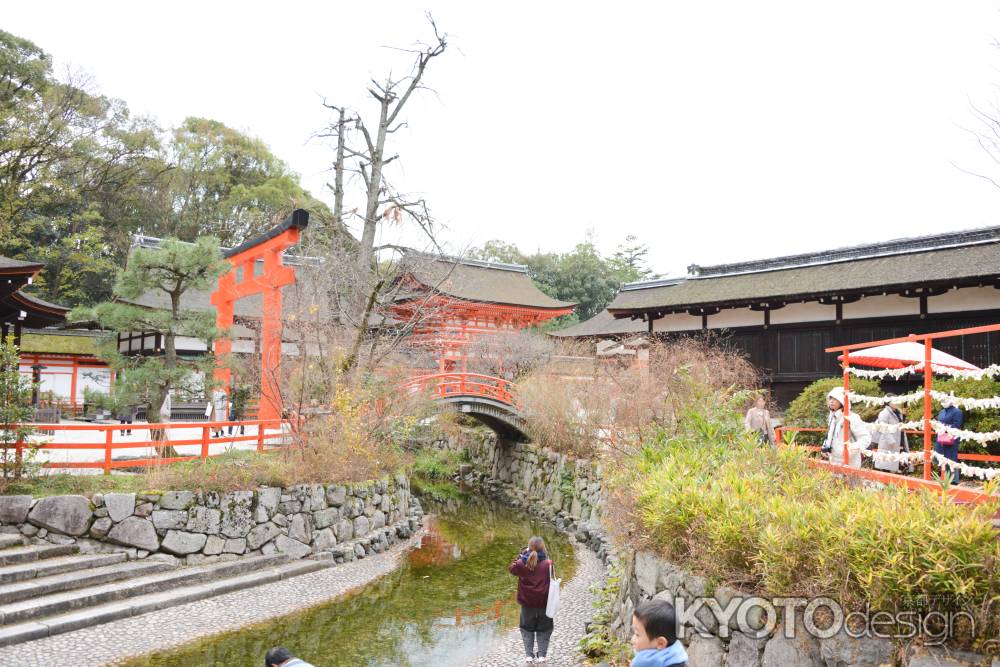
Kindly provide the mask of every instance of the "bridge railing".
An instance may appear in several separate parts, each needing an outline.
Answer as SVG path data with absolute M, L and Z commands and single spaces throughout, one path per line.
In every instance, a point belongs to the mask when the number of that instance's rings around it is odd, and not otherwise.
M 502 378 L 476 373 L 437 373 L 412 377 L 403 383 L 404 388 L 413 391 L 431 390 L 437 398 L 455 398 L 463 396 L 488 398 L 513 407 L 517 405 L 516 396 L 516 385 L 512 382 Z

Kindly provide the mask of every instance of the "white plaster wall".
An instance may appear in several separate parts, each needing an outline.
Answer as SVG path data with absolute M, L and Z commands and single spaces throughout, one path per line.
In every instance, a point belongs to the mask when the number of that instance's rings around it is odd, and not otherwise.
M 890 294 L 865 297 L 854 303 L 847 303 L 843 305 L 843 313 L 844 319 L 858 319 L 876 317 L 884 317 L 908 315 L 919 315 L 919 299 Z
M 928 313 L 960 312 L 972 310 L 1000 309 L 1000 290 L 990 287 L 967 287 L 957 290 L 953 290 L 941 295 L 928 297 Z
M 246 339 L 238 339 L 232 341 L 232 353 L 253 354 L 255 350 L 254 341 Z
M 761 311 L 752 311 L 748 308 L 740 309 L 726 309 L 715 315 L 708 316 L 708 327 L 711 329 L 734 328 L 738 327 L 761 326 L 764 324 L 764 313 Z
M 77 395 L 76 399 L 81 402 L 84 396 L 83 393 L 84 389 L 106 393 L 110 392 L 111 378 L 111 372 L 109 368 L 103 367 L 92 367 L 80 366 L 78 370 Z
M 197 338 L 191 337 L 178 336 L 175 340 L 175 346 L 178 351 L 205 351 L 208 349 L 205 341 Z
M 790 304 L 781 309 L 771 310 L 770 321 L 772 325 L 790 323 L 818 321 L 834 321 L 836 312 L 834 305 L 824 305 L 814 302 Z
M 659 319 L 654 322 L 654 332 L 665 332 L 676 331 L 697 330 L 702 328 L 701 316 L 694 316 L 684 313 L 667 315 Z

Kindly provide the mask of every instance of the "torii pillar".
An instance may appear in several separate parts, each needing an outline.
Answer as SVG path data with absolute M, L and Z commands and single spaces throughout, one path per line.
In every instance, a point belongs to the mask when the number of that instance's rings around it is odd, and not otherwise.
M 294 271 L 282 263 L 282 252 L 299 242 L 301 231 L 308 226 L 309 213 L 302 209 L 296 209 L 278 226 L 224 253 L 232 268 L 219 279 L 217 289 L 211 296 L 211 302 L 217 309 L 216 327 L 227 331 L 234 324 L 234 306 L 237 299 L 257 294 L 262 294 L 261 341 L 261 382 L 258 420 L 279 420 L 282 413 L 282 401 L 279 383 L 279 373 L 282 350 L 282 288 L 295 282 Z M 226 338 L 215 341 L 216 368 L 213 376 L 228 393 L 231 383 L 231 370 L 225 365 L 232 350 L 232 341 Z M 256 262 L 263 260 L 263 269 L 260 275 L 255 275 Z

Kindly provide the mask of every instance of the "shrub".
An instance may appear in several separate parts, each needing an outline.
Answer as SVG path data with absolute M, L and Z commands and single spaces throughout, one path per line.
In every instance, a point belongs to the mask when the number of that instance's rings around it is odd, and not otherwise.
M 684 406 L 706 392 L 721 390 L 729 392 L 756 387 L 759 379 L 757 371 L 742 355 L 726 348 L 719 339 L 686 338 L 666 343 L 652 344 L 649 348 L 648 368 L 644 370 L 636 364 L 622 364 L 618 360 L 586 359 L 588 363 L 567 368 L 566 357 L 557 358 L 549 365 L 532 374 L 518 386 L 530 435 L 538 444 L 587 459 L 602 451 L 632 454 L 660 427 L 670 427 Z
M 764 595 L 831 595 L 850 608 L 890 609 L 916 599 L 930 599 L 977 614 L 982 603 L 1000 596 L 1000 543 L 991 522 L 1000 500 L 971 507 L 943 501 L 931 492 L 910 492 L 894 487 L 881 491 L 850 487 L 826 472 L 809 467 L 801 448 L 764 448 L 739 431 L 740 412 L 707 402 L 697 406 L 697 414 L 680 421 L 678 429 L 649 445 L 646 453 L 617 470 L 613 481 L 630 489 L 634 496 L 633 519 L 645 544 L 711 579 L 745 585 Z M 997 616 L 981 613 L 982 627 L 996 631 Z M 704 438 L 708 430 L 715 431 L 711 439 Z
M 829 411 L 827 404 L 827 395 L 830 390 L 843 384 L 843 378 L 829 378 L 815 381 L 806 387 L 790 404 L 785 413 L 785 426 L 816 428 L 826 428 Z M 878 380 L 851 377 L 851 392 L 869 395 L 881 395 L 882 391 Z M 857 412 L 867 423 L 877 418 L 881 408 L 860 405 L 850 407 Z M 824 438 L 823 433 L 796 433 L 796 442 L 803 444 L 820 444 Z
M 958 397 L 981 398 L 989 398 L 1000 395 L 1000 381 L 988 378 L 978 380 L 954 378 L 940 380 L 935 379 L 933 386 L 935 390 L 953 394 Z M 983 432 L 1000 430 L 1000 410 L 964 410 L 964 429 Z M 992 442 L 984 445 L 972 440 L 961 440 L 960 451 L 971 453 L 986 453 L 1000 456 L 1000 442 Z M 923 420 L 923 401 L 908 405 L 906 410 L 907 420 Z M 938 401 L 932 401 L 932 416 L 936 416 L 942 407 Z

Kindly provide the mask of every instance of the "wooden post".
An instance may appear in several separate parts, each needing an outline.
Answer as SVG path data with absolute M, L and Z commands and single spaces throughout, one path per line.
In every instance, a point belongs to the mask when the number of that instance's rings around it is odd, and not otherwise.
M 925 347 L 924 354 L 924 414 L 923 418 L 924 442 L 924 479 L 929 481 L 930 477 L 932 456 L 931 455 L 931 398 L 930 393 L 933 381 L 932 374 L 932 355 L 931 338 L 926 338 L 924 342 Z
M 105 439 L 105 457 L 103 471 L 104 475 L 110 475 L 111 471 L 112 455 L 113 450 L 112 446 L 114 429 L 109 427 L 105 431 L 106 434 Z
M 206 460 L 209 456 L 209 440 L 210 442 L 209 434 L 210 426 L 202 426 L 201 451 L 201 458 Z
M 258 430 L 257 439 L 257 452 L 264 452 L 264 424 L 261 420 L 257 420 L 257 426 Z
M 23 455 L 23 435 L 19 434 L 15 446 L 15 459 L 14 478 L 21 478 Z
M 76 415 L 77 392 L 78 372 L 78 360 L 74 357 L 72 360 L 72 373 L 71 377 L 70 400 L 71 414 Z
M 850 434 L 849 413 L 850 410 L 849 405 L 849 352 L 845 350 L 843 354 L 843 382 L 844 392 L 843 415 L 843 438 L 844 442 L 843 463 L 845 466 L 849 466 L 849 438 Z

